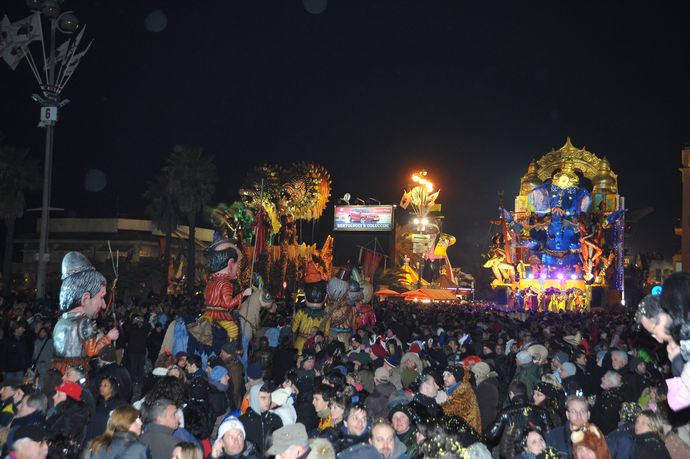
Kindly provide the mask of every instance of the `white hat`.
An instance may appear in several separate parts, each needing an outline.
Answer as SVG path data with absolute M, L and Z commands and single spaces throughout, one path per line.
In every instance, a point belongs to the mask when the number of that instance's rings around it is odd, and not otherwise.
M 242 423 L 238 418 L 234 417 L 229 417 L 222 422 L 218 430 L 218 434 L 217 438 L 222 438 L 226 432 L 232 429 L 237 429 L 241 431 L 243 438 L 246 438 L 246 435 L 244 427 Z
M 292 392 L 290 388 L 279 388 L 272 392 L 271 397 L 271 401 L 277 405 L 277 406 L 281 406 L 285 404 L 289 398 L 291 396 Z

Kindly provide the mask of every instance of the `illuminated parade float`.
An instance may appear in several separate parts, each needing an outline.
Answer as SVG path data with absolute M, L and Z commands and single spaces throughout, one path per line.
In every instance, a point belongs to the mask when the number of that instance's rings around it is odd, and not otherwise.
M 525 310 L 559 312 L 566 311 L 582 312 L 601 306 L 622 301 L 623 283 L 623 232 L 624 198 L 618 194 L 617 175 L 611 170 L 609 162 L 584 149 L 575 148 L 568 137 L 564 146 L 529 164 L 527 172 L 521 179 L 519 193 L 515 200 L 515 211 L 509 212 L 500 204 L 499 219 L 493 222 L 498 229 L 493 237 L 485 267 L 491 269 L 495 277 L 491 286 L 502 293 L 508 306 Z

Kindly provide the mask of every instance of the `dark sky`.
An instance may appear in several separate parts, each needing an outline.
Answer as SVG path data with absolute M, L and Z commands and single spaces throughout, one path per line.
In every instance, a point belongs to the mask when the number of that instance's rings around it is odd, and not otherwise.
M 222 179 L 215 200 L 233 202 L 244 172 L 262 162 L 316 161 L 330 169 L 335 195 L 372 196 L 384 202 L 397 203 L 411 171 L 424 167 L 441 190 L 446 230 L 459 238 L 451 253 L 454 263 L 469 266 L 479 262 L 478 254 L 488 244 L 489 219 L 496 215 L 497 190 L 504 190 L 510 205 L 528 164 L 571 137 L 574 145 L 608 157 L 630 210 L 653 206 L 656 211 L 640 223 L 628 246 L 634 250 L 657 248 L 670 255 L 679 243 L 672 230 L 680 213 L 680 151 L 690 139 L 688 111 L 688 16 L 678 2 L 506 2 L 330 0 L 218 1 L 67 1 L 65 8 L 74 10 L 95 42 L 63 94 L 73 101 L 63 110 L 55 133 L 54 205 L 67 209 L 62 215 L 143 217 L 141 194 L 175 143 L 201 145 L 215 158 Z M 44 132 L 36 127 L 39 109 L 28 97 L 37 88 L 25 63 L 12 73 L 3 63 L 0 69 L 0 94 L 4 100 L 0 123 L 9 143 L 30 146 L 34 155 L 42 157 Z M 107 187 L 98 193 L 85 192 L 84 177 L 89 169 L 99 169 L 107 175 Z M 168 21 L 161 32 L 146 30 L 147 16 L 159 9 Z M 8 0 L 7 12 L 13 21 L 28 14 L 23 1 Z M 316 230 L 324 233 L 333 224 L 329 210 Z M 306 11 L 310 7 L 327 6 L 319 15 Z M 39 194 L 30 205 L 40 206 Z

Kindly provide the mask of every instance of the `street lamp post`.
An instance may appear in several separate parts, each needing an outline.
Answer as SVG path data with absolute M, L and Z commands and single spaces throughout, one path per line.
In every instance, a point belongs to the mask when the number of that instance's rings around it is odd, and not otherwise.
M 56 47 L 56 37 L 58 31 L 64 34 L 73 34 L 79 27 L 78 19 L 71 11 L 61 12 L 62 0 L 27 0 L 27 5 L 33 14 L 25 19 L 12 23 L 5 17 L 0 25 L 3 38 L 0 44 L 3 58 L 13 71 L 22 60 L 26 60 L 41 90 L 41 94 L 33 94 L 32 99 L 41 105 L 39 127 L 45 127 L 46 131 L 40 236 L 36 287 L 36 298 L 45 298 L 47 265 L 49 260 L 48 244 L 49 212 L 50 208 L 54 131 L 55 123 L 57 122 L 59 109 L 67 104 L 70 100 L 61 98 L 62 91 L 91 45 L 91 42 L 81 51 L 77 52 L 83 34 L 84 28 L 74 37 Z M 43 64 L 42 69 L 36 62 L 29 46 L 33 41 L 40 41 Z M 50 23 L 50 32 L 47 57 L 43 29 L 42 18 L 47 18 Z

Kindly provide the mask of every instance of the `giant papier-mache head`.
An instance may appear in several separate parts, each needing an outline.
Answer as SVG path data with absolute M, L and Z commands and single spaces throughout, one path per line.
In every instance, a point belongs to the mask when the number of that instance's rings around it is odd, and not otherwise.
M 81 300 L 84 293 L 89 293 L 93 298 L 106 283 L 106 279 L 100 272 L 96 271 L 88 259 L 82 253 L 73 251 L 67 253 L 63 258 L 61 270 L 62 274 L 62 283 L 60 291 L 60 311 L 65 312 L 81 305 Z
M 208 258 L 210 271 L 213 273 L 220 271 L 228 266 L 228 261 L 232 259 L 237 263 L 243 255 L 237 246 L 237 240 L 222 238 L 217 232 L 214 235 L 213 243 L 206 249 Z

